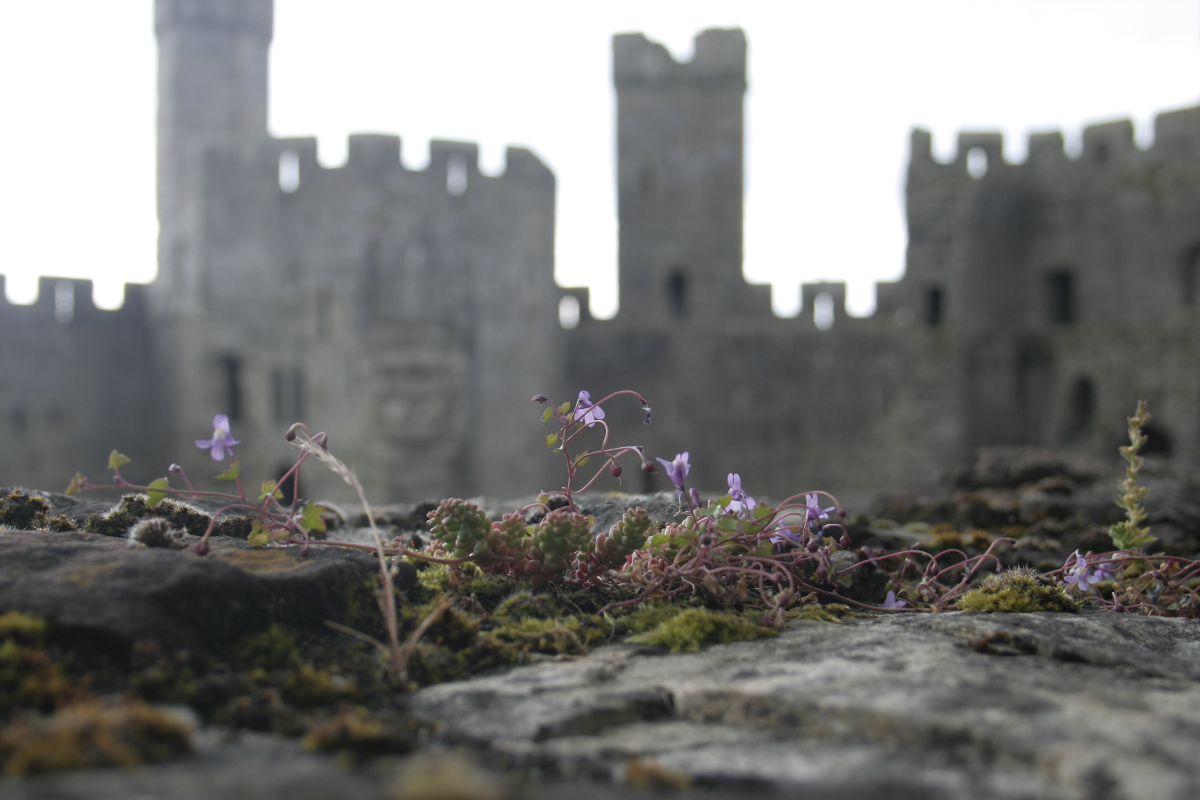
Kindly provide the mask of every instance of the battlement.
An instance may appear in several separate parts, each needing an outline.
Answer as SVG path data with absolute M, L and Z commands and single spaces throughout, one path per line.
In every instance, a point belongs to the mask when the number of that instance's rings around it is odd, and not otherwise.
M 6 278 L 0 274 L 0 322 L 12 321 L 24 324 L 46 322 L 64 324 L 120 323 L 126 320 L 143 321 L 146 317 L 146 284 L 125 284 L 125 301 L 119 309 L 103 309 L 95 305 L 92 280 L 41 276 L 38 281 L 36 301 L 29 305 L 11 303 L 5 298 Z
M 709 29 L 695 36 L 694 55 L 690 62 L 677 62 L 664 46 L 638 33 L 615 35 L 613 41 L 613 65 L 614 83 L 618 90 L 633 87 L 664 87 L 682 83 L 696 84 L 716 88 L 746 89 L 746 41 L 744 33 L 739 29 Z
M 1143 151 L 1135 144 L 1133 122 L 1127 118 L 1085 126 L 1082 131 L 1082 153 L 1073 163 L 1100 165 L 1125 159 L 1142 153 L 1175 156 L 1193 155 L 1200 151 L 1200 106 L 1159 113 L 1154 122 L 1155 137 L 1152 146 Z M 962 132 L 958 134 L 955 157 L 948 163 L 937 162 L 932 155 L 932 134 L 926 130 L 915 127 L 911 134 L 911 168 L 918 168 L 933 165 L 967 171 L 969 154 L 974 150 L 981 150 L 985 155 L 989 169 L 999 166 L 1020 166 L 1005 160 L 1003 156 L 1004 136 L 998 132 Z M 1067 162 L 1064 137 L 1060 131 L 1030 133 L 1028 137 L 1028 155 L 1024 164 L 1037 167 Z
M 317 155 L 317 139 L 313 137 L 272 138 L 267 149 L 267 157 L 280 163 L 280 171 L 290 170 L 292 188 L 284 191 L 300 191 L 313 176 L 337 174 L 344 170 L 374 180 L 376 176 L 389 174 L 430 175 L 445 177 L 449 189 L 457 180 L 462 182 L 463 191 L 467 191 L 470 185 L 481 180 L 532 179 L 553 181 L 553 174 L 547 165 L 528 148 L 506 147 L 506 169 L 498 176 L 484 176 L 479 170 L 479 149 L 477 143 L 451 140 L 430 140 L 430 161 L 424 170 L 409 170 L 401 161 L 402 139 L 395 134 L 351 134 L 348 139 L 348 157 L 345 166 L 328 168 L 319 163 Z M 285 167 L 285 160 L 292 162 Z
M 169 30 L 182 28 L 203 29 L 232 33 L 247 33 L 269 42 L 273 33 L 273 0 L 240 0 L 236 2 L 215 2 L 211 0 L 157 0 L 155 12 L 155 32 L 160 36 Z

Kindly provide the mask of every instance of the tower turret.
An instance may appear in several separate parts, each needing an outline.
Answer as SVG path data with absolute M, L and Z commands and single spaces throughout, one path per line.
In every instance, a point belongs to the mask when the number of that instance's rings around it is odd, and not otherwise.
M 267 138 L 268 56 L 273 27 L 273 0 L 156 0 L 155 28 L 159 46 L 158 103 L 158 214 L 162 225 L 159 256 L 160 274 L 169 288 L 187 283 L 185 276 L 189 242 L 187 231 L 195 222 L 201 170 L 206 151 L 247 152 L 259 146 Z
M 694 58 L 689 63 L 677 63 L 662 45 L 649 41 L 642 34 L 625 34 L 614 37 L 614 81 L 617 93 L 619 254 L 620 314 L 657 319 L 702 315 L 719 309 L 723 313 L 769 312 L 769 294 L 746 285 L 742 273 L 744 98 L 746 86 L 746 40 L 741 30 L 706 30 L 696 37 Z

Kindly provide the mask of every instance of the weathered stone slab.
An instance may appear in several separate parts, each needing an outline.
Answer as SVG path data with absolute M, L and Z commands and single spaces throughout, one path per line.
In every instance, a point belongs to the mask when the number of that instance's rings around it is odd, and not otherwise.
M 414 712 L 434 725 L 439 738 L 484 747 L 524 763 L 568 774 L 613 774 L 627 759 L 649 757 L 700 780 L 752 780 L 786 784 L 816 793 L 839 788 L 839 796 L 1187 798 L 1200 791 L 1200 773 L 1194 759 L 1200 739 L 1200 622 L 1091 614 L 1004 615 L 943 614 L 855 620 L 840 624 L 799 622 L 776 639 L 716 646 L 694 655 L 656 656 L 630 646 L 608 647 L 576 661 L 541 664 L 500 675 L 423 689 L 411 699 Z
M 119 646 L 140 639 L 151 639 L 169 646 L 199 648 L 233 640 L 278 621 L 297 627 L 321 626 L 324 619 L 344 620 L 351 591 L 367 582 L 378 568 L 369 553 L 313 546 L 303 557 L 299 547 L 249 548 L 243 540 L 213 537 L 211 555 L 201 557 L 188 550 L 129 547 L 126 539 L 77 532 L 57 533 L 0 530 L 0 612 L 20 611 L 51 619 L 58 629 L 88 635 Z

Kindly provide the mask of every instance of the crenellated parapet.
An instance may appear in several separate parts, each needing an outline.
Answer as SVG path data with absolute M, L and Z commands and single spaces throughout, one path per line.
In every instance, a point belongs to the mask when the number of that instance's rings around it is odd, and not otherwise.
M 114 327 L 140 327 L 146 324 L 146 286 L 142 284 L 125 284 L 125 300 L 118 309 L 99 308 L 94 301 L 92 280 L 43 276 L 38 279 L 38 292 L 35 302 L 28 304 L 17 304 L 9 302 L 4 293 L 6 286 L 5 276 L 0 275 L 0 326 L 18 326 L 29 331 L 41 325 L 48 331 L 63 326 L 85 326 L 100 325 Z
M 694 86 L 745 89 L 746 79 L 746 40 L 742 31 L 737 29 L 709 29 L 695 37 L 693 59 L 687 62 L 677 62 L 663 45 L 652 41 L 640 33 L 620 34 L 613 38 L 613 55 L 614 82 L 618 90 L 640 87 L 653 88 L 664 88 L 681 83 Z
M 158 36 L 180 27 L 251 34 L 269 42 L 273 33 L 273 0 L 240 0 L 236 2 L 220 2 L 216 0 L 157 0 L 155 8 L 155 29 Z

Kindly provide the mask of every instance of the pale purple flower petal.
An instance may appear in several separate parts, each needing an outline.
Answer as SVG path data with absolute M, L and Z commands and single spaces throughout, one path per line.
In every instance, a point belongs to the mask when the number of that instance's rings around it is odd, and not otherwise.
M 889 590 L 884 601 L 881 606 L 881 608 L 890 610 L 897 609 L 901 609 L 907 606 L 907 601 L 897 599 L 896 595 L 894 591 Z
M 232 447 L 242 443 L 232 437 L 229 420 L 226 415 L 216 415 L 213 420 L 214 432 L 212 438 L 208 440 L 195 440 L 195 444 L 202 449 L 210 449 L 213 460 L 220 461 L 224 460 L 226 454 L 233 455 Z
M 590 402 L 590 393 L 586 391 L 580 391 L 576 407 L 574 411 L 573 417 L 575 421 L 582 422 L 588 427 L 592 426 L 599 420 L 603 419 L 605 416 L 603 409 Z
M 752 511 L 757 505 L 756 501 L 745 493 L 742 487 L 740 475 L 735 473 L 730 473 L 727 478 L 731 500 L 726 509 L 726 513 L 737 514 Z
M 689 452 L 684 452 L 677 455 L 673 461 L 669 462 L 661 458 L 656 459 L 664 466 L 668 476 L 676 488 L 678 493 L 682 494 L 684 487 L 684 481 L 690 469 L 688 461 L 689 456 Z

